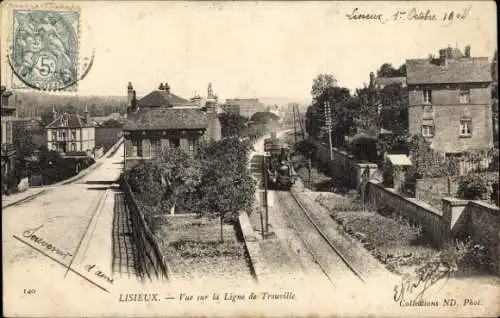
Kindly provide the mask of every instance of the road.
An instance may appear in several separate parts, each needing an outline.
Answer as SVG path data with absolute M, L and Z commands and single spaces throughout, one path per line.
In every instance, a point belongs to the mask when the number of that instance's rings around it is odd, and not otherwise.
M 82 178 L 69 184 L 51 187 L 41 195 L 17 205 L 2 210 L 3 224 L 2 245 L 3 249 L 4 304 L 15 305 L 24 297 L 35 299 L 30 305 L 40 309 L 49 306 L 51 302 L 43 302 L 43 299 L 62 297 L 75 287 L 89 297 L 96 297 L 110 291 L 113 287 L 112 260 L 112 232 L 115 183 L 123 169 L 123 143 L 111 157 L 101 158 L 99 165 Z M 43 295 L 38 305 L 36 295 Z M 5 307 L 5 313 L 16 314 L 9 311 L 9 307 Z

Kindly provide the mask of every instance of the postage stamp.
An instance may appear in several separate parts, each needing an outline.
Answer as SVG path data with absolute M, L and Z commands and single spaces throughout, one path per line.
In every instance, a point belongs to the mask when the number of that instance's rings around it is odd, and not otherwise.
M 59 90 L 76 91 L 78 75 L 79 31 L 80 12 L 76 10 L 72 11 L 44 10 L 13 10 L 12 41 L 13 39 L 10 63 L 11 63 L 13 82 L 13 88 L 25 88 L 29 87 L 44 90 Z

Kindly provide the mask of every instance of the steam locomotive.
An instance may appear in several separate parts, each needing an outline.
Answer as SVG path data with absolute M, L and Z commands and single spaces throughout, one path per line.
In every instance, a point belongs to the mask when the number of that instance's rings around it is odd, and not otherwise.
M 277 138 L 275 133 L 271 133 L 271 138 L 264 139 L 264 151 L 269 155 L 266 161 L 266 166 L 265 170 L 269 188 L 277 190 L 289 190 L 294 183 L 297 177 L 290 160 L 290 146 Z

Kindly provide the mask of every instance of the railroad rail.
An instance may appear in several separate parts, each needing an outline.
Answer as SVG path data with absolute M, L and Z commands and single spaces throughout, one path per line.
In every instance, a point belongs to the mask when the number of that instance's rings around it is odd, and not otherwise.
M 279 191 L 281 192 L 276 192 L 277 196 L 285 196 L 285 193 L 294 199 L 286 201 L 292 201 L 295 206 L 299 207 L 300 215 L 296 213 L 296 217 L 292 217 L 292 208 L 283 207 L 288 215 L 288 218 L 311 255 L 312 255 L 315 261 L 332 284 L 336 287 L 335 280 L 336 280 L 330 268 L 331 264 L 322 260 L 317 250 L 323 248 L 323 252 L 325 253 L 333 251 L 336 256 L 340 259 L 342 263 L 349 272 L 353 273 L 357 280 L 365 284 L 366 281 L 362 274 L 358 271 L 355 268 L 321 229 L 312 218 L 310 214 L 297 197 L 292 191 Z M 320 247 L 321 243 L 317 242 L 313 243 L 309 242 L 306 237 L 314 234 L 312 232 L 319 234 L 320 239 L 323 243 L 323 247 Z M 311 228 L 315 231 L 307 231 L 307 228 Z M 297 223 L 302 222 L 302 225 Z M 300 218 L 302 214 L 302 221 Z
M 20 205 L 24 203 L 28 202 L 38 197 L 43 195 L 48 192 L 52 190 L 53 189 L 47 188 L 38 192 L 20 199 L 16 201 L 12 202 L 2 206 L 2 210 L 4 210 L 11 207 Z

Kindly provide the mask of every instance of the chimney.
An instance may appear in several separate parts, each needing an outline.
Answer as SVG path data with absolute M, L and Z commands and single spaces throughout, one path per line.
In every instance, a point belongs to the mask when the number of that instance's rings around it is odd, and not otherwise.
M 127 88 L 127 107 L 130 106 L 131 106 L 131 104 L 133 96 L 133 86 L 131 82 L 129 82 Z
M 134 90 L 132 94 L 133 96 L 132 95 L 131 106 L 131 110 L 132 112 L 136 112 L 138 109 L 137 104 L 136 91 Z
M 447 59 L 453 59 L 453 50 L 449 45 L 446 49 L 446 55 Z
M 371 88 L 373 88 L 375 84 L 375 76 L 373 72 L 370 72 L 369 77 L 370 75 L 370 79 L 369 86 Z
M 464 54 L 466 58 L 470 58 L 471 56 L 471 45 L 468 45 L 465 47 Z
M 166 84 L 165 82 L 164 86 L 164 90 L 168 93 L 170 93 L 170 87 L 167 82 Z
M 442 66 L 446 66 L 447 62 L 446 53 L 446 49 L 440 49 L 439 52 L 439 65 Z
M 158 86 L 158 90 L 165 90 L 165 88 L 163 84 L 164 83 L 160 83 L 159 88 Z
M 55 109 L 55 107 L 53 104 L 53 108 L 52 112 L 53 116 L 53 120 L 55 120 L 57 117 L 57 113 Z
M 89 112 L 87 104 L 86 103 L 84 111 L 86 124 L 89 125 L 91 121 L 90 120 L 90 112 Z

